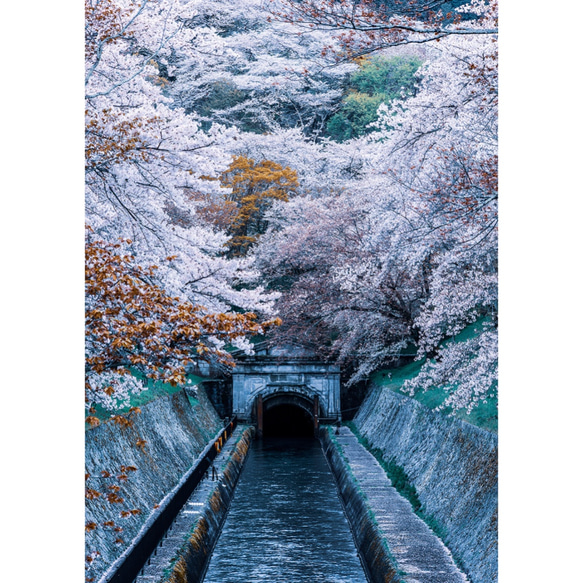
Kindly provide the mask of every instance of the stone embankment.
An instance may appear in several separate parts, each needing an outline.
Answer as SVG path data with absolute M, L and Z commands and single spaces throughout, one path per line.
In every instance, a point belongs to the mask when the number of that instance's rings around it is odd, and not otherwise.
M 354 420 L 354 426 L 375 453 L 381 456 L 383 461 L 397 468 L 405 476 L 421 505 L 418 513 L 431 525 L 451 552 L 456 562 L 472 583 L 496 583 L 497 577 L 497 435 L 461 421 L 430 410 L 414 400 L 374 385 Z
M 218 474 L 214 478 L 212 472 L 198 485 L 177 517 L 172 527 L 134 583 L 200 583 L 203 579 L 215 545 L 221 532 L 254 432 L 252 427 L 238 426 L 213 462 Z
M 384 470 L 347 427 L 342 427 L 336 435 L 331 428 L 325 427 L 320 432 L 323 448 L 337 481 L 340 493 L 356 544 L 371 583 L 463 583 L 468 581 L 455 565 L 450 553 L 443 543 L 413 511 L 411 504 L 396 491 Z
M 92 562 L 88 575 L 98 581 L 104 573 L 127 549 L 145 524 L 151 520 L 163 503 L 164 499 L 179 483 L 209 442 L 222 428 L 221 421 L 203 390 L 199 389 L 197 399 L 193 406 L 183 391 L 157 399 L 141 407 L 141 411 L 124 416 L 117 421 L 111 420 L 87 431 L 85 444 L 86 456 L 87 487 L 102 495 L 86 501 L 86 523 L 96 526 L 86 534 L 86 554 L 97 551 L 100 555 Z M 121 466 L 137 469 L 125 472 Z M 127 479 L 117 479 L 125 474 Z

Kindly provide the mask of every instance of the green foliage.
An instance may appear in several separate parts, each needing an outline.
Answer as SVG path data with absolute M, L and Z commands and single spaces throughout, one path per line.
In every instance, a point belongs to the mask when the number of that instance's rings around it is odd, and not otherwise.
M 415 80 L 413 76 L 423 62 L 416 56 L 405 56 L 391 57 L 377 56 L 363 61 L 360 67 L 351 77 L 351 83 L 357 91 L 368 95 L 381 94 L 398 97 L 402 88 L 409 94 L 413 94 Z
M 344 141 L 354 137 L 364 135 L 368 130 L 366 126 L 375 121 L 377 109 L 381 103 L 386 101 L 386 97 L 382 94 L 377 94 L 370 96 L 365 93 L 351 92 L 343 100 L 341 112 L 335 114 L 330 120 L 327 127 L 329 134 L 338 141 Z
M 115 414 L 122 414 L 126 413 L 133 407 L 140 407 L 151 401 L 163 396 L 181 391 L 185 387 L 181 385 L 172 386 L 168 383 L 157 380 L 148 379 L 138 371 L 131 369 L 132 375 L 140 379 L 144 384 L 146 390 L 139 394 L 130 396 L 130 405 L 115 412 Z M 99 404 L 96 403 L 94 416 L 103 421 L 107 420 L 112 416 L 112 411 L 106 409 Z M 201 376 L 193 375 L 187 375 L 187 382 L 189 386 L 193 386 L 204 380 Z M 189 401 L 193 406 L 198 404 L 198 402 L 189 397 Z M 86 423 L 86 428 L 90 427 Z
M 370 58 L 362 59 L 358 70 L 351 75 L 348 90 L 342 101 L 340 111 L 331 117 L 327 125 L 327 129 L 329 136 L 338 141 L 343 141 L 366 134 L 370 131 L 369 124 L 375 121 L 379 105 L 401 97 L 403 91 L 405 95 L 413 95 L 415 87 L 415 74 L 422 62 L 419 58 L 412 56 L 388 57 L 377 56 Z
M 496 434 L 498 430 L 498 399 L 496 395 L 479 402 L 469 414 L 464 410 L 451 411 L 449 408 L 445 410 L 445 414 L 451 414 L 457 418 Z M 386 369 L 378 370 L 370 376 L 370 381 L 377 385 L 386 387 L 395 392 L 402 394 L 401 388 L 406 380 L 413 379 L 418 375 L 425 360 L 415 361 L 396 369 Z M 443 403 L 449 394 L 448 387 L 435 386 L 426 391 L 418 391 L 413 398 L 430 409 L 435 409 Z M 452 342 L 464 342 L 480 331 L 487 318 L 483 318 L 468 327 L 453 338 L 447 340 L 444 344 Z

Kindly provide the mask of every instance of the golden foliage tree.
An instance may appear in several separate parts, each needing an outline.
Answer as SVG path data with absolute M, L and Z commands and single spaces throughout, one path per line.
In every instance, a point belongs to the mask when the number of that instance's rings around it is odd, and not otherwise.
M 229 256 L 242 256 L 246 254 L 250 246 L 257 241 L 260 235 L 265 232 L 267 225 L 265 218 L 265 212 L 276 200 L 289 201 L 289 195 L 295 192 L 299 185 L 296 171 L 269 160 L 257 162 L 245 156 L 235 156 L 229 168 L 221 175 L 221 184 L 231 189 L 231 193 L 226 197 L 225 206 L 230 212 L 231 219 L 227 229 L 230 238 L 227 244 Z
M 141 372 L 149 378 L 166 382 L 174 386 L 185 382 L 186 366 L 196 358 L 214 359 L 232 366 L 232 358 L 222 348 L 222 344 L 250 334 L 262 334 L 268 326 L 278 324 L 277 320 L 260 323 L 254 313 L 210 313 L 202 307 L 169 295 L 155 280 L 157 266 L 144 267 L 137 265 L 133 256 L 123 247 L 131 243 L 128 239 L 114 244 L 88 237 L 86 248 L 86 383 L 88 407 L 93 403 L 116 398 L 116 391 L 122 391 L 126 383 L 124 377 L 131 376 L 130 368 Z

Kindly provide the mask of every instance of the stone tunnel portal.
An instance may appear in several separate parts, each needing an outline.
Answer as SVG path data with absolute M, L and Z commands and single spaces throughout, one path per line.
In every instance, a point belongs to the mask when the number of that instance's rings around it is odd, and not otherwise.
M 259 434 L 269 434 L 292 433 L 296 435 L 314 435 L 319 423 L 331 423 L 340 419 L 340 370 L 338 366 L 321 362 L 312 358 L 298 358 L 264 355 L 239 360 L 233 374 L 233 413 L 237 415 L 240 421 L 255 424 Z
M 256 405 L 256 412 L 258 435 L 268 437 L 313 437 L 318 427 L 320 415 L 318 396 L 311 400 L 300 394 L 284 393 L 270 395 L 266 398 L 258 397 Z

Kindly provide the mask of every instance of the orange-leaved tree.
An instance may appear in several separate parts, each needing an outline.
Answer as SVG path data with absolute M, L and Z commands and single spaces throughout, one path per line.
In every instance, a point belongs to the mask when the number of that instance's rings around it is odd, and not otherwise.
M 99 404 L 110 410 L 130 405 L 130 394 L 143 390 L 142 383 L 134 373 L 138 372 L 151 379 L 164 381 L 174 386 L 186 382 L 186 366 L 196 358 L 207 360 L 215 359 L 228 365 L 233 365 L 232 357 L 222 348 L 222 344 L 250 334 L 260 334 L 271 325 L 278 324 L 278 319 L 260 323 L 254 313 L 210 313 L 201 307 L 167 293 L 156 279 L 157 266 L 144 267 L 138 264 L 129 249 L 131 241 L 126 239 L 113 244 L 100 240 L 88 226 L 86 242 L 86 385 L 85 396 L 88 413 L 86 420 L 91 426 L 99 425 L 95 405 Z M 141 508 L 123 508 L 122 484 L 137 467 L 122 464 L 120 472 L 114 474 L 104 469 L 97 476 L 85 471 L 87 505 L 98 499 L 112 505 L 106 521 L 87 520 L 85 530 L 92 541 L 85 558 L 86 582 L 92 582 L 102 567 L 97 550 L 91 548 L 96 542 L 92 531 L 99 529 L 99 537 L 109 539 L 117 545 L 128 544 L 122 537 L 123 529 L 117 519 L 141 514 Z M 111 421 L 123 427 L 133 425 L 133 416 L 141 411 L 133 406 L 127 415 L 113 415 Z M 139 438 L 135 446 L 143 450 L 147 441 Z
M 232 212 L 232 217 L 226 232 L 230 237 L 227 244 L 229 256 L 243 256 L 265 231 L 267 227 L 265 213 L 275 200 L 288 202 L 290 194 L 294 194 L 299 185 L 296 171 L 269 160 L 257 162 L 245 156 L 235 156 L 229 167 L 221 176 L 221 184 L 231 189 L 231 193 L 227 195 L 225 204 L 227 208 L 233 208 L 236 204 L 236 211 Z
M 140 383 L 131 375 L 131 369 L 138 371 L 149 378 L 166 382 L 174 386 L 186 382 L 186 366 L 198 358 L 209 360 L 214 359 L 228 365 L 234 365 L 231 357 L 223 348 L 223 344 L 248 335 L 261 334 L 268 328 L 279 323 L 278 319 L 260 323 L 255 313 L 210 313 L 202 307 L 168 294 L 156 281 L 157 266 L 141 267 L 128 250 L 129 239 L 110 244 L 94 237 L 90 228 L 86 243 L 86 402 L 91 414 L 93 404 L 100 403 L 110 409 L 122 401 L 129 402 L 129 393 L 141 390 Z

